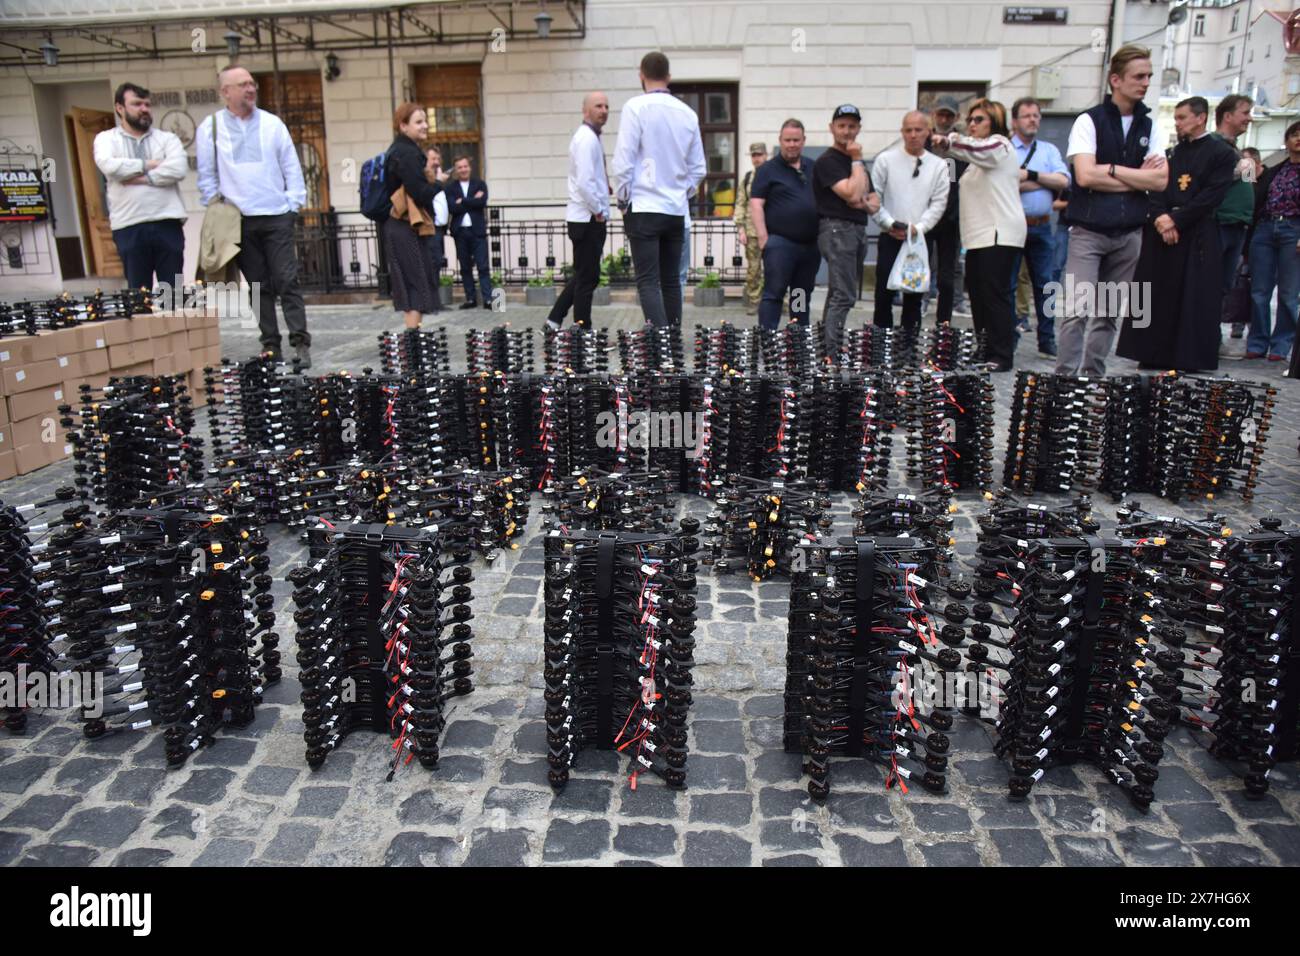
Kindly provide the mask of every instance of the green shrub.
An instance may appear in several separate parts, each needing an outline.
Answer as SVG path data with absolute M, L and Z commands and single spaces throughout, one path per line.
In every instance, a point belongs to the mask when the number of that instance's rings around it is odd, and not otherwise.
M 720 273 L 714 272 L 707 272 L 699 282 L 697 287 L 704 288 L 717 288 L 721 287 Z

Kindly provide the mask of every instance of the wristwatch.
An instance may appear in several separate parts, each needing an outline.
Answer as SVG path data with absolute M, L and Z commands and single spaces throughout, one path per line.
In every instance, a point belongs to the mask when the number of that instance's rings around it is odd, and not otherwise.
M 1027 179 L 1033 182 L 1037 182 L 1039 178 L 1039 174 L 1038 171 L 1032 170 L 1027 170 Z

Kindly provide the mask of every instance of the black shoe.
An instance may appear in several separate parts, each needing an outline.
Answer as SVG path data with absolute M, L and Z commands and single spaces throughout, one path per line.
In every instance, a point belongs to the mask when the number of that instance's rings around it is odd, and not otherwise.
M 477 307 L 477 301 L 467 301 L 458 306 L 459 310 L 463 310 L 472 309 Z
M 1053 358 L 1057 357 L 1057 349 L 1054 343 L 1050 342 L 1040 342 L 1038 346 L 1038 351 L 1040 356 L 1046 358 Z
M 491 310 L 492 306 L 490 302 L 486 301 L 482 303 L 482 308 L 486 310 Z

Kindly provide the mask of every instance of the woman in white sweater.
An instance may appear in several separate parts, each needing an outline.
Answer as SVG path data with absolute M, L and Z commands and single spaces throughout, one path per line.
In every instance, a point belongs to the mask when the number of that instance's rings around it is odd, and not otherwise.
M 1012 272 L 1016 254 L 1025 244 L 1027 228 L 1019 191 L 1019 162 L 1009 137 L 1005 107 L 997 102 L 981 98 L 969 108 L 967 122 L 968 136 L 954 132 L 931 137 L 937 152 L 950 154 L 971 163 L 961 178 L 960 231 L 967 258 L 966 273 L 975 328 L 985 336 L 985 358 L 994 365 L 994 371 L 1011 371 L 1016 343 Z

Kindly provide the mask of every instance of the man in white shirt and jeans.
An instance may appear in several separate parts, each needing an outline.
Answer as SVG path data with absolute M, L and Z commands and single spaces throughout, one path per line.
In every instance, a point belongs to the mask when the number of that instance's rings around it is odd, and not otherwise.
M 200 200 L 205 207 L 219 195 L 239 209 L 242 216 L 240 251 L 236 262 L 245 279 L 260 292 L 254 303 L 263 349 L 279 359 L 282 340 L 275 316 L 275 299 L 279 296 L 291 344 L 303 368 L 310 368 L 310 337 L 306 327 L 305 306 L 298 285 L 298 269 L 294 245 L 294 229 L 298 212 L 306 202 L 306 191 L 299 158 L 286 126 L 277 116 L 256 107 L 257 85 L 246 68 L 230 66 L 219 73 L 219 91 L 226 107 L 198 124 L 196 146 Z M 216 154 L 213 143 L 214 123 L 216 127 Z
M 152 128 L 150 91 L 129 81 L 118 86 L 113 100 L 120 124 L 95 136 L 93 148 L 94 162 L 107 181 L 107 195 L 112 235 L 125 271 L 128 287 L 135 289 L 155 289 L 155 282 L 183 286 L 184 237 L 183 224 L 187 216 L 178 185 L 190 170 L 185 150 L 178 137 L 168 131 Z
M 629 239 L 641 306 L 648 325 L 680 325 L 682 309 L 680 279 L 687 208 L 707 170 L 697 115 L 690 107 L 669 92 L 669 61 L 663 53 L 651 51 L 641 60 L 640 79 L 645 94 L 631 98 L 623 109 L 612 169 L 614 190 L 624 214 L 625 231 Z
M 1131 282 L 1141 250 L 1143 228 L 1149 208 L 1147 193 L 1164 191 L 1168 176 L 1163 141 L 1143 101 L 1152 77 L 1151 51 L 1133 44 L 1123 46 L 1112 56 L 1107 77 L 1112 92 L 1098 105 L 1078 116 L 1068 140 L 1067 158 L 1072 167 L 1070 201 L 1065 214 L 1069 221 L 1069 253 L 1062 280 L 1064 302 L 1053 302 L 1054 315 L 1058 318 L 1056 374 L 1102 376 L 1116 337 L 1119 315 L 1110 315 L 1105 305 L 1116 297 L 1099 293 L 1112 284 Z
M 947 162 L 926 149 L 931 133 L 930 119 L 922 111 L 911 111 L 904 115 L 900 129 L 901 142 L 877 155 L 872 165 L 871 182 L 880 199 L 880 206 L 874 217 L 881 230 L 878 240 L 873 322 L 876 327 L 893 327 L 892 293 L 886 286 L 898 256 L 910 241 L 924 243 L 929 232 L 938 225 L 944 213 L 949 195 L 950 176 Z M 924 293 L 902 293 L 902 320 L 904 328 L 918 329 L 921 321 Z
M 576 325 L 589 329 L 593 295 L 599 281 L 601 255 L 604 247 L 610 210 L 610 192 L 600 135 L 609 115 L 608 99 L 603 92 L 591 92 L 583 99 L 583 121 L 574 133 L 570 143 L 567 187 L 566 228 L 573 247 L 573 271 L 547 317 L 547 325 L 557 332 L 571 307 Z

